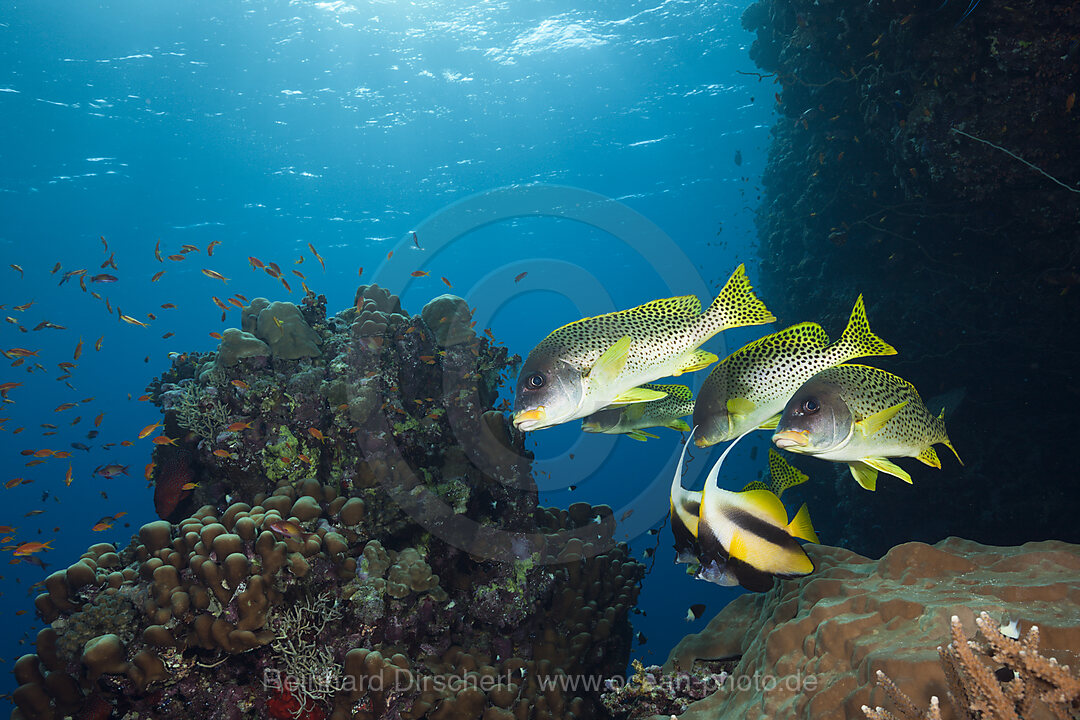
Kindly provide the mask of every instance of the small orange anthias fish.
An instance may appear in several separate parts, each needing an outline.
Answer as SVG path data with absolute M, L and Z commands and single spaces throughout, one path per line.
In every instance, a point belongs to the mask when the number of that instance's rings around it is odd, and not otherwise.
M 176 438 L 171 438 L 165 435 L 159 435 L 152 439 L 153 444 L 158 445 L 175 445 L 176 441 Z
M 151 425 L 144 427 L 138 434 L 138 439 L 143 439 L 149 435 L 157 428 L 162 426 L 163 422 L 158 422 Z
M 226 431 L 233 432 L 238 432 L 247 429 L 251 429 L 251 422 L 238 421 L 233 423 L 226 427 Z
M 32 554 L 37 552 L 51 550 L 51 540 L 45 543 L 39 542 L 25 542 L 19 545 L 14 551 L 14 556 L 18 557 Z
M 326 439 L 323 433 L 317 428 L 312 427 L 308 429 L 309 434 L 314 438 L 322 442 Z
M 113 528 L 113 523 L 103 520 L 95 524 L 91 529 L 95 532 L 101 532 Z

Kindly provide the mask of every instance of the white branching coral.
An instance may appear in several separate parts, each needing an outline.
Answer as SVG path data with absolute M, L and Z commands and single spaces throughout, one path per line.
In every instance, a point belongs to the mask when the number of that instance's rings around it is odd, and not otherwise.
M 303 700 L 297 710 L 298 716 L 307 705 L 308 700 L 315 703 L 328 699 L 338 688 L 343 669 L 335 660 L 332 652 L 319 642 L 319 638 L 328 625 L 342 619 L 343 614 L 334 595 L 328 593 L 320 595 L 305 595 L 301 600 L 289 607 L 284 608 L 270 619 L 269 627 L 276 634 L 270 645 L 281 659 L 284 675 L 289 684 L 289 690 Z

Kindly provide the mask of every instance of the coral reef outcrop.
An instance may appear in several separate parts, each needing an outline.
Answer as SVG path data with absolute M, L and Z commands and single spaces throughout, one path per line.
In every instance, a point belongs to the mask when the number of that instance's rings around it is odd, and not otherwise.
M 47 625 L 37 636 L 36 651 L 18 660 L 15 720 L 55 719 L 88 707 L 103 716 L 172 719 L 303 718 L 484 718 L 490 720 L 599 717 L 599 698 L 565 689 L 558 679 L 573 675 L 600 678 L 625 668 L 631 640 L 629 618 L 644 570 L 614 538 L 612 509 L 578 502 L 566 510 L 539 507 L 523 439 L 493 407 L 508 353 L 476 335 L 443 347 L 421 317 L 404 315 L 396 297 L 373 285 L 358 292 L 366 319 L 354 307 L 327 319 L 324 300 L 309 294 L 300 308 L 259 300 L 245 311 L 242 325 L 303 326 L 316 335 L 299 357 L 287 358 L 274 344 L 293 341 L 266 335 L 272 353 L 219 364 L 214 354 L 178 356 L 149 392 L 164 414 L 165 432 L 178 443 L 155 448 L 156 502 L 163 519 L 143 526 L 128 546 L 94 545 L 76 563 L 49 576 L 34 606 Z
M 837 547 L 806 545 L 817 569 L 808 577 L 778 582 L 769 593 L 742 595 L 723 609 L 702 632 L 685 637 L 668 656 L 665 671 L 688 670 L 698 661 L 732 658 L 738 662 L 722 689 L 693 704 L 679 717 L 690 720 L 720 717 L 818 719 L 862 716 L 862 706 L 876 707 L 888 704 L 883 689 L 875 685 L 878 671 L 882 672 L 918 704 L 926 707 L 931 696 L 945 697 L 950 685 L 939 658 L 938 647 L 948 645 L 951 616 L 970 627 L 981 610 L 999 618 L 1019 621 L 1021 631 L 1038 625 L 1040 652 L 1065 664 L 1080 660 L 1080 547 L 1056 541 L 1036 542 L 1017 547 L 993 547 L 951 537 L 935 545 L 909 543 L 896 547 L 877 562 Z M 942 717 L 959 720 L 943 707 Z

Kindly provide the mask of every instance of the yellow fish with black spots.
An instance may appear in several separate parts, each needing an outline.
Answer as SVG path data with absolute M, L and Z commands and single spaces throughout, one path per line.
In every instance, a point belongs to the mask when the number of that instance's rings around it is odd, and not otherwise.
M 774 444 L 780 449 L 847 464 L 855 480 L 865 489 L 874 490 L 879 471 L 911 483 L 911 475 L 887 458 L 913 457 L 930 466 L 940 468 L 942 463 L 932 445 L 943 444 L 961 461 L 946 432 L 943 414 L 935 416 L 926 407 L 914 386 L 901 378 L 881 369 L 855 364 L 841 364 L 814 375 L 797 390 L 786 405 L 772 439 Z
M 896 350 L 870 330 L 861 294 L 855 304 L 846 327 L 838 341 L 831 345 L 828 336 L 819 324 L 810 322 L 801 323 L 763 337 L 732 353 L 713 368 L 697 396 L 693 421 L 700 428 L 695 442 L 700 447 L 706 447 L 735 438 L 754 428 L 772 429 L 786 402 L 800 385 L 821 370 L 858 357 L 896 354 Z
M 665 427 L 680 431 L 688 432 L 692 429 L 682 418 L 692 414 L 694 407 L 692 391 L 688 387 L 681 385 L 646 384 L 641 388 L 666 393 L 665 397 L 650 401 L 606 408 L 590 415 L 582 421 L 582 430 L 589 433 L 623 434 L 635 440 L 644 441 L 658 436 L 644 431 L 651 428 Z
M 698 348 L 715 334 L 727 329 L 771 322 L 776 320 L 754 293 L 741 264 L 706 311 L 702 312 L 699 299 L 692 295 L 656 300 L 634 308 L 579 320 L 554 330 L 528 354 L 517 381 L 514 424 L 521 431 L 538 430 L 589 416 L 605 407 L 660 399 L 664 394 L 639 387 L 660 378 L 700 370 L 716 361 L 716 355 Z

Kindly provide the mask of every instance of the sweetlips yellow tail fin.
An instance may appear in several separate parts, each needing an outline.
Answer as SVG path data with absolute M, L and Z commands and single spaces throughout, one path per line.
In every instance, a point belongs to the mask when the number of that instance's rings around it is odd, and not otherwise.
M 673 376 L 678 376 L 685 373 L 692 372 L 703 369 L 707 367 L 718 360 L 718 356 L 708 351 L 699 349 L 689 355 L 672 373 Z
M 612 383 L 622 371 L 626 363 L 632 342 L 631 335 L 625 335 L 609 347 L 594 364 L 590 370 L 588 376 L 590 384 L 596 384 L 602 386 Z
M 944 423 L 944 419 L 946 412 L 946 407 L 943 407 L 937 419 L 940 424 L 941 434 L 942 438 L 939 442 L 947 447 L 954 455 L 962 467 L 964 464 L 958 453 L 952 444 L 945 429 Z M 936 467 L 940 467 L 940 463 Z
M 745 273 L 745 266 L 740 263 L 718 295 L 702 315 L 705 325 L 702 342 L 717 333 L 730 328 L 757 325 L 773 322 L 777 319 L 768 311 L 763 302 L 756 297 Z
M 893 417 L 911 401 L 906 400 L 895 405 L 880 411 L 862 420 L 855 423 L 856 429 L 865 437 L 869 437 L 877 432 Z
M 856 461 L 847 464 L 852 475 L 858 484 L 865 489 L 871 491 L 875 491 L 878 472 L 876 469 L 860 461 Z
M 892 355 L 897 353 L 895 348 L 877 336 L 871 331 L 866 314 L 863 297 L 860 293 L 854 306 L 847 325 L 840 338 L 833 347 L 833 351 L 836 355 L 834 359 L 837 363 L 860 357 Z
M 884 457 L 866 457 L 861 459 L 865 464 L 879 471 L 899 478 L 910 484 L 912 483 L 911 476 L 904 470 Z
M 634 403 L 638 403 L 661 399 L 667 396 L 666 392 L 651 390 L 641 387 L 636 387 L 628 390 L 615 397 L 611 402 L 612 405 L 620 405 Z
M 768 419 L 758 426 L 758 429 L 763 430 L 775 430 L 778 426 L 780 420 L 782 416 L 782 412 Z
M 805 540 L 809 542 L 820 544 L 820 541 L 812 525 L 809 514 L 808 506 L 804 503 L 796 514 L 792 521 L 787 526 L 788 532 L 794 537 Z
M 918 460 L 929 466 L 941 469 L 941 462 L 933 446 L 928 446 L 916 456 Z
M 951 443 L 951 442 L 947 436 L 942 442 L 950 451 L 952 451 L 958 462 L 959 462 L 962 467 L 964 464 L 958 453 Z

